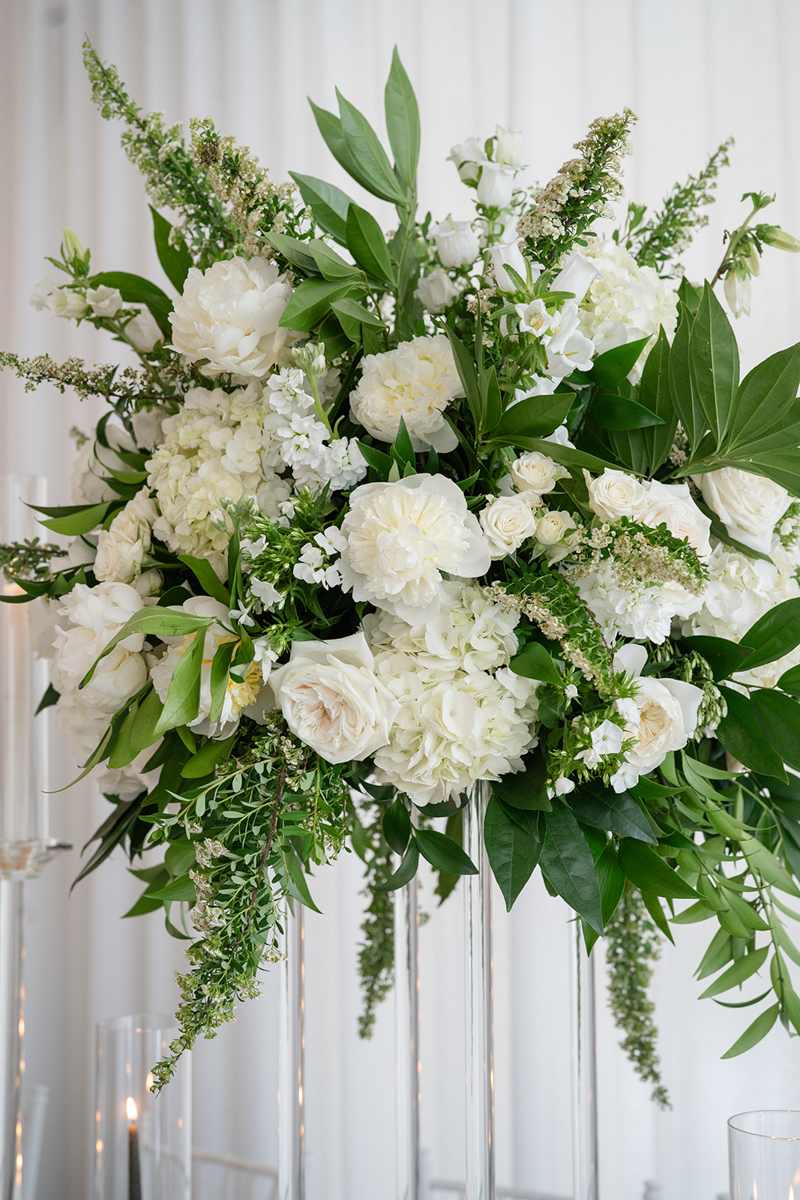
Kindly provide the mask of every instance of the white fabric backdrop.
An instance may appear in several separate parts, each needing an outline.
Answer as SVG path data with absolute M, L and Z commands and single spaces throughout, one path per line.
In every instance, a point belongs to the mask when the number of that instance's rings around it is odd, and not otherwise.
M 332 106 L 334 83 L 379 124 L 383 83 L 395 41 L 418 92 L 424 123 L 421 200 L 436 215 L 467 215 L 466 197 L 445 157 L 451 144 L 469 134 L 490 135 L 495 121 L 525 129 L 532 178 L 549 179 L 592 117 L 630 105 L 641 117 L 627 174 L 630 195 L 653 204 L 731 132 L 737 139 L 733 167 L 721 182 L 719 202 L 688 260 L 697 278 L 717 266 L 721 229 L 735 225 L 744 189 L 777 191 L 774 219 L 800 234 L 798 155 L 800 6 L 793 0 L 559 0 L 102 0 L 3 0 L 0 4 L 0 247 L 2 346 L 22 352 L 109 359 L 116 350 L 92 331 L 34 313 L 26 301 L 67 223 L 91 246 L 97 268 L 133 270 L 164 282 L 150 244 L 149 219 L 141 182 L 118 146 L 118 128 L 103 123 L 91 105 L 79 54 L 83 33 L 117 66 L 144 108 L 164 109 L 172 120 L 210 113 L 282 178 L 289 167 L 344 182 L 317 133 L 304 96 Z M 28 917 L 28 1080 L 51 1088 L 40 1200 L 86 1197 L 91 1153 L 93 1025 L 100 1015 L 172 1009 L 181 954 L 156 917 L 120 922 L 138 889 L 116 857 L 67 898 L 81 846 L 104 815 L 105 803 L 84 783 L 52 799 L 53 829 L 77 846 L 31 887 Z M 639 1200 L 646 1178 L 663 1184 L 665 1200 L 709 1200 L 726 1190 L 725 1117 L 748 1107 L 800 1107 L 799 1045 L 777 1029 L 754 1054 L 726 1063 L 718 1058 L 742 1026 L 742 1016 L 697 1000 L 692 976 L 708 926 L 679 929 L 677 949 L 665 948 L 654 986 L 665 1074 L 675 1108 L 660 1115 L 618 1050 L 601 990 L 599 1050 L 603 1200 Z M 383 1200 L 392 1196 L 392 1004 L 384 1005 L 372 1043 L 357 1042 L 354 961 L 359 911 L 357 863 L 350 860 L 319 876 L 315 894 L 325 916 L 308 918 L 308 1127 L 310 1200 Z M 497 918 L 498 1144 L 501 1183 L 566 1193 L 570 1187 L 566 987 L 569 938 L 564 909 L 534 888 L 523 896 L 511 918 Z M 245 1007 L 238 1022 L 195 1054 L 196 1144 L 276 1162 L 275 988 L 268 978 L 262 1000 Z M 459 1178 L 463 1148 L 460 904 L 456 897 L 422 929 L 423 1139 L 436 1178 Z M 68 502 L 71 425 L 88 427 L 93 412 L 56 391 L 27 396 L 13 379 L 3 378 L 0 418 L 0 468 L 46 472 L 52 502 Z M 747 365 L 798 338 L 798 260 L 772 253 L 754 290 L 754 316 L 739 329 Z M 67 782 L 72 762 L 56 740 L 51 786 Z

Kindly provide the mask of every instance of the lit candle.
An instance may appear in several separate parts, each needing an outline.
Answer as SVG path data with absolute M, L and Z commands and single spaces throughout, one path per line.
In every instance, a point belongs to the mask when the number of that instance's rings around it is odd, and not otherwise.
M 137 1118 L 137 1107 L 133 1099 L 129 1096 L 126 1106 L 127 1116 L 130 1122 L 128 1132 L 128 1200 L 142 1200 L 140 1163 Z

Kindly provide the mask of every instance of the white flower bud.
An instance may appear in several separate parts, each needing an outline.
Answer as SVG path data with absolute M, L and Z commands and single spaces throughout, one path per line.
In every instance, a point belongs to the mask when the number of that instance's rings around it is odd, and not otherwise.
M 775 248 L 789 252 L 796 252 L 800 251 L 800 241 L 792 235 L 782 229 L 778 226 L 768 226 L 764 231 L 762 239 Z
M 441 262 L 444 267 L 457 267 L 471 265 L 475 260 L 479 252 L 478 239 L 469 221 L 453 221 L 448 219 L 433 227 L 431 231 L 434 238 Z
M 525 280 L 527 276 L 525 260 L 516 243 L 510 244 L 496 244 L 489 249 L 489 257 L 493 269 L 498 290 L 510 293 L 515 292 L 518 286 L 504 268 L 510 266 Z M 534 277 L 540 272 L 537 266 Z
M 729 271 L 725 278 L 724 285 L 725 298 L 732 313 L 737 319 L 743 314 L 749 316 L 751 311 L 751 283 L 749 274 L 741 275 L 738 270 L 734 268 Z
M 64 255 L 66 261 L 72 263 L 77 259 L 84 259 L 86 252 L 77 236 L 71 228 L 65 227 L 62 232 Z
M 497 124 L 496 129 L 496 137 L 494 155 L 495 161 L 517 168 L 523 166 L 523 131 L 501 126 Z
M 479 176 L 479 164 L 488 161 L 482 142 L 476 137 L 467 138 L 463 143 L 453 146 L 447 160 L 455 163 L 461 180 L 465 182 L 476 182 Z
M 487 162 L 482 165 L 477 188 L 478 203 L 490 208 L 504 209 L 508 207 L 512 198 L 514 183 L 515 171 L 512 167 L 492 162 Z

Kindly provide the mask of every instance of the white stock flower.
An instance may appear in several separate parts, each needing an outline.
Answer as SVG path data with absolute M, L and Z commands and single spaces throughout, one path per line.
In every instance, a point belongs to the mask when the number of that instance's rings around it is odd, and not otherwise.
M 276 264 L 265 258 L 235 258 L 216 262 L 204 272 L 194 267 L 189 270 L 182 296 L 176 300 L 170 319 L 173 331 L 173 347 L 192 361 L 208 360 L 201 370 L 210 377 L 227 371 L 239 379 L 263 379 L 277 363 L 293 334 L 278 325 L 292 293 L 292 287 L 285 275 L 281 275 Z
M 589 499 L 589 507 L 604 521 L 614 522 L 622 517 L 637 519 L 647 506 L 648 500 L 647 488 L 633 476 L 621 471 L 607 468 L 601 476 L 593 479 L 586 476 Z
M 501 559 L 518 550 L 526 540 L 536 534 L 537 524 L 534 506 L 541 503 L 540 497 L 533 492 L 528 492 L 522 495 L 499 496 L 491 500 L 479 513 L 479 521 L 488 545 L 492 559 Z
M 329 763 L 339 763 L 367 758 L 388 742 L 392 723 L 401 705 L 375 675 L 373 656 L 363 631 L 350 636 L 326 641 L 294 641 L 289 663 L 271 672 L 270 687 L 291 731 Z
M 774 528 L 792 501 L 786 489 L 766 477 L 734 468 L 728 467 L 698 476 L 695 480 L 701 489 L 705 501 L 725 525 L 731 537 L 749 548 L 769 555 Z
M 453 161 L 463 182 L 476 182 L 479 174 L 479 164 L 488 161 L 483 142 L 478 137 L 470 137 L 463 142 L 452 147 L 446 161 Z
M 569 477 L 569 470 L 557 463 L 548 456 L 537 451 L 532 451 L 521 455 L 509 465 L 509 473 L 517 492 L 530 492 L 541 496 L 552 491 L 560 479 Z
M 523 143 L 523 131 L 501 126 L 497 123 L 495 136 L 494 159 L 498 162 L 517 168 L 522 167 L 524 158 Z
M 628 726 L 625 736 L 637 738 L 634 746 L 626 754 L 627 762 L 640 773 L 648 773 L 662 762 L 668 752 L 683 748 L 694 733 L 697 725 L 698 712 L 703 696 L 702 690 L 691 684 L 678 680 L 640 676 L 647 659 L 647 652 L 643 646 L 629 644 L 619 649 L 614 659 L 614 670 L 626 672 L 636 679 L 638 690 L 633 702 L 637 710 L 637 720 Z
M 467 578 L 482 576 L 489 568 L 491 558 L 476 518 L 468 510 L 464 494 L 454 482 L 440 475 L 414 475 L 397 482 L 360 485 L 351 495 L 349 509 L 341 529 L 348 542 L 339 565 L 345 590 L 352 590 L 354 601 L 366 601 L 393 612 L 414 623 L 429 619 L 440 610 L 442 572 Z
M 521 252 L 518 243 L 513 242 L 508 244 L 498 243 L 489 248 L 488 254 L 495 278 L 498 290 L 510 293 L 517 291 L 518 286 L 504 268 L 511 266 L 523 280 L 527 280 L 527 274 L 526 261 Z M 536 264 L 531 264 L 531 277 L 534 282 L 541 272 L 541 268 Z
M 416 450 L 432 447 L 441 452 L 450 452 L 459 444 L 456 433 L 442 415 L 455 398 L 464 395 L 448 337 L 443 334 L 417 337 L 402 343 L 394 350 L 366 356 L 363 361 L 361 379 L 350 397 L 351 418 L 364 426 L 371 435 L 384 442 L 393 443 L 397 435 L 402 417 Z
M 428 313 L 435 315 L 440 313 L 452 303 L 459 296 L 459 291 L 443 268 L 436 268 L 428 274 L 421 276 L 414 294 L 422 303 Z
M 159 515 L 147 488 L 143 488 L 112 521 L 108 530 L 101 530 L 98 539 L 97 553 L 93 569 L 97 580 L 130 583 L 141 574 L 142 560 L 151 547 L 151 527 Z
M 510 166 L 495 162 L 486 162 L 481 165 L 479 178 L 477 186 L 477 198 L 479 203 L 490 208 L 505 209 L 510 205 L 514 187 L 515 169 Z
M 480 249 L 478 238 L 470 222 L 448 219 L 432 227 L 431 231 L 442 265 L 447 268 L 451 268 L 471 265 L 478 256 Z
M 122 296 L 118 289 L 105 285 L 101 285 L 96 288 L 88 288 L 86 294 L 86 300 L 93 315 L 102 318 L 113 318 L 123 306 Z

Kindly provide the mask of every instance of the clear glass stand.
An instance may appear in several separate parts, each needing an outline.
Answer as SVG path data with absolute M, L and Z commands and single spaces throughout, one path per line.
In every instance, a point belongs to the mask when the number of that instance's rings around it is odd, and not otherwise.
M 598 1150 L 595 997 L 595 967 L 594 956 L 587 955 L 580 922 L 576 919 L 571 965 L 572 1019 L 571 1042 L 573 1127 L 573 1192 L 575 1200 L 598 1200 Z
M 304 1051 L 305 1047 L 304 950 L 304 926 L 302 905 L 295 901 L 294 913 L 287 912 L 285 922 L 285 956 L 280 965 L 279 1082 L 279 1125 L 278 1200 L 305 1200 Z
M 488 795 L 488 785 L 479 782 L 473 790 L 464 812 L 464 848 L 480 873 L 465 877 L 466 997 L 466 1193 L 470 1200 L 495 1200 L 494 1090 L 491 875 L 484 843 L 484 819 Z
M 419 1088 L 420 1084 L 418 993 L 418 937 L 417 878 L 394 893 L 394 941 L 396 1032 L 396 1200 L 420 1200 Z

